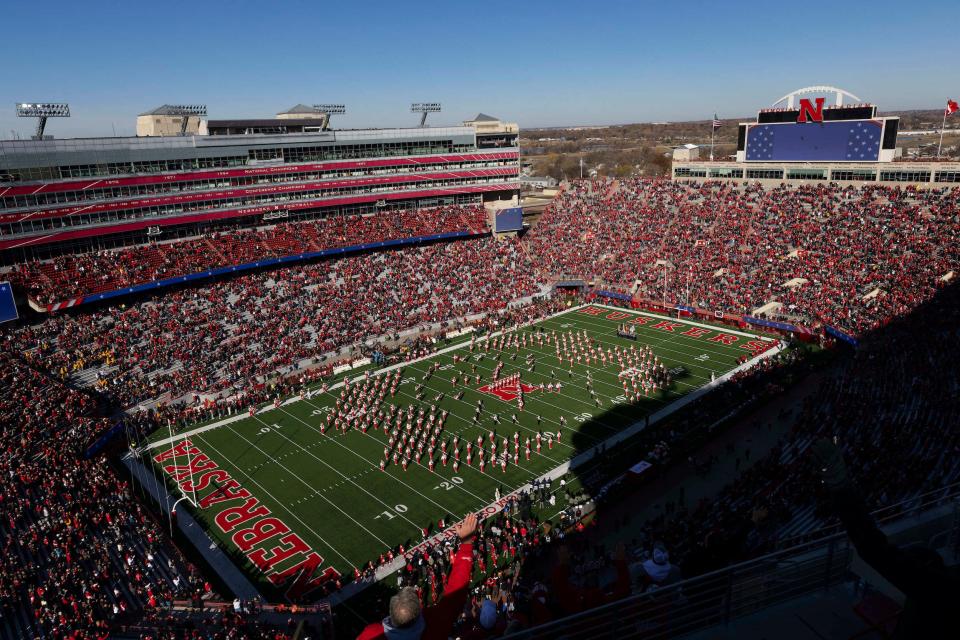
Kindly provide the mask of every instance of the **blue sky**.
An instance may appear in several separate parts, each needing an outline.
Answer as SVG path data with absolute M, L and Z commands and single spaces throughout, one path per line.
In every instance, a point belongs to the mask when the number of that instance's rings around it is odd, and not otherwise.
M 885 109 L 941 108 L 947 96 L 960 97 L 960 63 L 956 52 L 960 33 L 960 2 L 916 0 L 912 2 L 795 0 L 759 3 L 721 2 L 566 2 L 475 0 L 468 2 L 276 1 L 115 2 L 47 0 L 41 3 L 9 2 L 0 9 L 0 53 L 5 63 L 0 80 L 0 138 L 9 138 L 11 128 L 28 135 L 33 124 L 12 116 L 16 101 L 69 101 L 74 116 L 68 121 L 51 121 L 47 130 L 57 136 L 133 134 L 136 114 L 164 103 L 206 102 L 211 118 L 269 116 L 298 102 L 346 102 L 349 114 L 335 120 L 335 126 L 350 127 L 411 125 L 417 118 L 407 111 L 411 101 L 441 101 L 444 112 L 430 122 L 450 125 L 482 111 L 520 123 L 523 127 L 634 122 L 747 116 L 793 89 L 813 84 L 837 85 Z

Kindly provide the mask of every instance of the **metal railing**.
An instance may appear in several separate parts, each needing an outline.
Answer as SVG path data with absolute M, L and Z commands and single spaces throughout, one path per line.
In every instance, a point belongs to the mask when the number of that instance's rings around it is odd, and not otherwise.
M 854 551 L 842 528 L 837 523 L 808 534 L 806 542 L 748 561 L 656 590 L 636 595 L 507 637 L 514 640 L 562 639 L 567 640 L 641 637 L 645 639 L 674 638 L 715 626 L 726 625 L 736 619 L 803 595 L 825 590 L 849 578 Z M 960 482 L 873 511 L 872 515 L 880 526 L 953 505 L 937 536 L 954 554 L 954 558 L 960 557 Z
M 895 521 L 920 514 L 943 505 L 953 502 L 960 494 L 960 482 L 956 482 L 934 490 L 905 499 L 893 504 L 882 507 L 872 511 L 871 515 L 878 525 L 882 527 Z M 788 549 L 800 544 L 805 544 L 814 542 L 842 532 L 842 524 L 838 521 L 808 532 L 780 539 L 776 542 L 775 549 Z
M 854 551 L 844 536 L 837 535 L 814 543 L 774 553 L 672 585 L 640 594 L 506 637 L 517 640 L 562 639 L 566 640 L 641 637 L 645 640 L 676 637 L 710 627 L 727 624 L 733 620 L 802 595 L 826 589 L 842 582 L 848 577 Z

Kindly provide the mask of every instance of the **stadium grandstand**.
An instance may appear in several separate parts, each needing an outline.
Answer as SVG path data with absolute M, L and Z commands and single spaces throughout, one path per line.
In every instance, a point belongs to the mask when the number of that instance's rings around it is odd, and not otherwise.
M 199 120 L 196 135 L 151 135 L 127 138 L 13 140 L 0 143 L 0 264 L 9 265 L 148 243 L 157 247 L 154 255 L 140 261 L 157 263 L 171 241 L 295 221 L 314 221 L 447 205 L 470 205 L 517 198 L 519 167 L 516 127 L 488 127 L 480 134 L 474 126 L 355 130 L 327 130 L 328 113 L 319 118 L 287 117 L 306 107 L 302 104 L 269 120 Z M 137 119 L 154 121 L 154 131 L 169 133 L 192 117 L 176 106 L 165 105 Z M 343 247 L 305 239 L 298 248 L 281 248 L 282 240 L 254 257 L 273 259 Z M 104 283 L 89 285 L 90 290 L 64 291 L 54 299 L 33 306 L 81 304 L 87 294 L 110 292 Z M 125 283 L 125 288 L 158 279 L 147 277 Z M 205 271 L 222 264 L 196 264 L 196 271 Z M 448 232 L 472 233 L 469 223 Z M 420 235 L 382 238 L 386 240 L 413 239 Z
M 345 130 L 330 128 L 343 105 L 298 105 L 266 120 L 208 120 L 203 105 L 165 105 L 138 116 L 138 137 L 0 141 L 0 638 L 583 638 L 764 637 L 791 625 L 811 637 L 938 637 L 951 621 L 960 552 L 960 382 L 956 361 L 960 256 L 960 188 L 943 179 L 954 165 L 930 162 L 927 180 L 879 180 L 894 165 L 897 120 L 830 86 L 791 93 L 744 126 L 737 162 L 675 161 L 672 176 L 566 180 L 541 215 L 526 221 L 519 206 L 519 127 L 482 113 L 458 127 L 423 126 L 437 103 L 415 103 L 419 128 Z M 798 158 L 848 144 L 866 122 L 874 179 L 844 181 L 833 170 L 865 164 L 836 157 Z M 819 117 L 841 133 L 763 133 L 763 127 L 820 127 Z M 786 174 L 796 163 L 823 173 L 795 180 Z M 834 97 L 833 109 L 804 97 L 818 91 Z

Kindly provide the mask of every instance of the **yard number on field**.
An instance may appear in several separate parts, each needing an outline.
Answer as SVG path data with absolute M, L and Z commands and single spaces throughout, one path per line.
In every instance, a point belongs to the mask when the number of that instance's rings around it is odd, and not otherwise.
M 402 504 L 398 504 L 393 507 L 393 511 L 387 510 L 386 510 L 375 516 L 375 519 L 379 519 L 383 516 L 385 516 L 385 519 L 390 520 L 394 519 L 397 515 L 392 511 L 402 514 L 408 512 L 408 507 Z
M 441 481 L 438 486 L 434 486 L 434 490 L 439 489 L 443 489 L 448 491 L 454 488 L 455 485 L 459 485 L 463 483 L 463 479 L 458 476 L 453 476 L 450 481 Z
M 260 434 L 264 434 L 268 433 L 272 431 L 281 429 L 281 425 L 277 423 L 272 423 L 271 425 L 260 428 L 259 431 Z

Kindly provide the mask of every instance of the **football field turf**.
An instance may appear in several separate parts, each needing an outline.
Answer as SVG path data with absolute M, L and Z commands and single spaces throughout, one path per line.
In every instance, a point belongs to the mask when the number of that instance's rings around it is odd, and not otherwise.
M 304 399 L 294 398 L 258 412 L 174 435 L 175 447 L 159 432 L 148 453 L 178 490 L 201 503 L 190 510 L 271 599 L 283 592 L 270 585 L 297 582 L 296 593 L 315 586 L 324 570 L 333 569 L 347 575 L 402 543 L 406 551 L 423 540 L 423 528 L 435 534 L 440 520 L 447 524 L 493 503 L 497 489 L 504 496 L 553 470 L 553 478 L 585 458 L 608 438 L 643 428 L 643 419 L 738 367 L 742 359 L 756 356 L 776 342 L 723 327 L 588 304 L 507 332 L 512 342 L 526 340 L 526 345 L 486 349 L 484 337 L 440 350 L 436 355 L 369 373 L 371 379 L 395 380 L 396 393 L 385 392 L 380 411 L 394 403 L 405 416 L 412 404 L 415 422 L 420 409 L 449 412 L 437 439 L 433 471 L 428 468 L 426 450 L 419 463 L 412 459 L 405 470 L 389 456 L 385 471 L 379 468 L 390 435 L 375 417 L 366 432 L 355 425 L 344 432 L 325 425 L 344 389 L 342 382 Z M 625 354 L 647 346 L 673 375 L 669 386 L 632 400 L 624 396 L 618 356 L 571 363 L 558 361 L 556 345 L 564 339 L 575 348 L 563 349 L 564 356 L 593 349 Z M 477 466 L 478 435 L 484 449 L 489 449 L 491 431 L 500 455 L 506 438 L 509 455 L 505 469 L 491 463 L 489 450 L 484 471 Z M 501 380 L 518 373 L 524 390 L 524 409 L 519 409 L 515 385 L 507 385 L 497 394 L 484 391 L 499 364 Z M 636 328 L 636 341 L 617 335 L 622 322 Z M 458 436 L 459 470 L 453 470 L 453 437 Z M 354 393 L 366 383 L 361 375 L 349 385 Z M 447 444 L 448 463 L 440 462 L 440 442 Z M 473 464 L 466 464 L 466 443 L 473 444 Z M 514 464 L 515 438 L 519 441 L 519 464 Z M 529 436 L 532 450 L 528 461 L 524 446 Z M 540 449 L 535 447 L 537 433 L 543 434 Z M 478 422 L 473 419 L 482 398 Z

